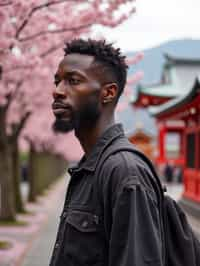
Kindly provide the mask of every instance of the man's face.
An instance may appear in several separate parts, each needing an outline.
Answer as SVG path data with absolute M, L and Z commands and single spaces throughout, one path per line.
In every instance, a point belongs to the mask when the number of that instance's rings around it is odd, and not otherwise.
M 62 132 L 68 132 L 74 129 L 79 129 L 85 127 L 92 127 L 97 121 L 99 117 L 101 112 L 100 103 L 100 98 L 101 84 L 97 77 L 95 76 L 92 68 L 93 56 L 90 56 L 78 54 L 68 54 L 60 63 L 58 69 L 56 73 L 55 78 L 56 87 L 54 93 L 53 92 L 54 101 L 52 105 L 53 111 L 56 118 L 54 125 L 54 130 Z

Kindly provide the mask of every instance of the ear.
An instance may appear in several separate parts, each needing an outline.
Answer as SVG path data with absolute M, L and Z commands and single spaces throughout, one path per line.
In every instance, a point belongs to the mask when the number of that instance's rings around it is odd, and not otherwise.
M 118 87 L 116 83 L 111 83 L 107 84 L 102 87 L 101 100 L 103 104 L 104 104 L 115 101 L 115 100 L 117 96 L 118 91 Z

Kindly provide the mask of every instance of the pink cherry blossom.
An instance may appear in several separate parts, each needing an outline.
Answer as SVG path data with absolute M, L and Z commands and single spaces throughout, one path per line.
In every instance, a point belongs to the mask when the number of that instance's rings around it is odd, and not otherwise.
M 20 126 L 20 143 L 29 142 L 33 143 L 36 150 L 41 150 L 45 149 L 55 153 L 62 154 L 65 158 L 73 160 L 78 159 L 83 153 L 79 144 L 72 134 L 65 135 L 55 135 L 52 130 L 53 116 L 51 110 L 53 83 L 53 78 L 58 63 L 63 56 L 63 49 L 65 41 L 80 37 L 89 37 L 94 25 L 101 24 L 105 26 L 112 27 L 116 26 L 121 23 L 131 15 L 134 11 L 134 1 L 130 0 L 117 0 L 113 1 L 97 0 L 86 1 L 78 0 L 74 1 L 62 0 L 19 0 L 17 1 L 4 1 L 0 5 L 0 64 L 3 69 L 0 85 L 0 110 L 6 109 L 6 133 L 8 136 L 13 134 L 13 126 Z M 120 11 L 122 7 L 127 4 L 132 5 L 132 8 L 128 11 Z

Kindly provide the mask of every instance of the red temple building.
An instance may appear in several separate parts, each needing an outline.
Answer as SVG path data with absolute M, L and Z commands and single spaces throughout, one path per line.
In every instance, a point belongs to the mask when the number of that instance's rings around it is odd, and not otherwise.
M 150 111 L 158 121 L 160 141 L 159 140 L 160 150 L 159 158 L 161 162 L 163 158 L 164 142 L 167 132 L 171 130 L 171 128 L 167 126 L 167 123 L 174 123 L 176 130 L 175 132 L 179 134 L 179 154 L 177 163 L 181 164 L 183 166 L 184 188 L 184 198 L 191 200 L 194 202 L 200 203 L 200 81 L 197 77 L 193 85 L 187 93 L 160 106 L 156 107 L 150 109 Z M 177 128 L 180 123 L 180 129 Z
M 161 168 L 168 163 L 172 164 L 176 167 L 180 167 L 183 172 L 184 188 L 183 201 L 187 203 L 191 201 L 193 205 L 197 203 L 197 208 L 199 211 L 200 195 L 200 82 L 198 78 L 200 71 L 200 59 L 194 59 L 176 58 L 165 54 L 166 62 L 163 68 L 161 83 L 153 86 L 141 86 L 138 88 L 138 92 L 132 103 L 135 107 L 139 107 L 141 108 L 148 107 L 148 111 L 155 117 L 157 125 L 158 136 L 156 161 L 157 165 Z
M 140 85 L 137 89 L 137 93 L 133 99 L 132 105 L 137 108 L 147 108 L 151 107 L 150 110 L 156 109 L 157 106 L 161 106 L 167 103 L 184 95 L 190 90 L 194 83 L 195 79 L 200 73 L 200 59 L 178 58 L 165 54 L 165 59 L 166 61 L 164 65 L 161 77 L 161 81 L 157 84 L 151 85 Z M 177 121 L 165 120 L 165 122 L 161 123 L 161 120 L 156 119 L 157 122 L 158 136 L 157 155 L 155 159 L 157 164 L 160 168 L 168 163 L 179 166 L 184 166 L 184 158 L 182 150 L 183 148 L 183 137 L 185 130 L 185 123 L 181 120 Z
M 138 85 L 136 94 L 132 100 L 133 105 L 136 107 L 143 107 L 154 106 L 162 104 L 168 101 L 173 98 L 178 96 L 187 88 L 188 84 L 184 84 L 184 82 L 187 83 L 194 79 L 196 75 L 196 64 L 199 72 L 200 68 L 200 62 L 198 59 L 197 63 L 195 60 L 175 58 L 165 53 L 165 59 L 166 61 L 163 67 L 161 78 L 160 82 L 156 84 L 148 84 L 144 85 L 142 84 Z M 187 72 L 188 81 L 184 78 L 185 70 L 188 71 L 188 68 L 192 69 L 190 68 L 192 67 L 194 71 L 190 71 L 189 76 Z

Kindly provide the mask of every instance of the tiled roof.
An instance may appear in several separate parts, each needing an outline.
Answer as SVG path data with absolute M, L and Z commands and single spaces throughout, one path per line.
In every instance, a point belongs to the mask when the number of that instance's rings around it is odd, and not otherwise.
M 138 85 L 137 90 L 137 91 L 134 96 L 134 97 L 131 98 L 131 102 L 134 103 L 139 99 L 139 95 L 142 94 L 166 98 L 170 97 L 174 98 L 184 94 L 188 92 L 188 86 L 191 87 L 191 81 L 192 83 L 195 75 L 196 77 L 197 69 L 190 68 L 193 70 L 188 72 L 188 78 L 189 78 L 186 85 L 181 85 L 182 82 L 183 84 L 184 77 L 179 76 L 177 73 L 176 62 L 177 62 L 183 66 L 185 61 L 189 64 L 188 68 L 194 65 L 194 63 L 200 66 L 200 59 L 188 58 L 175 57 L 165 53 L 165 57 L 167 60 L 164 66 L 163 65 L 163 70 L 167 79 L 162 81 L 164 82 L 151 85 L 146 85 L 142 84 Z
M 170 80 L 168 83 L 163 83 L 148 85 L 138 85 L 137 90 L 137 92 L 134 97 L 131 98 L 131 102 L 133 103 L 137 101 L 139 97 L 140 92 L 141 93 L 146 95 L 162 97 L 166 98 L 171 97 L 176 97 L 180 95 L 182 91 L 179 81 L 177 77 L 175 69 L 172 67 L 170 67 L 168 71 L 169 76 Z
M 157 116 L 172 110 L 184 104 L 189 101 L 195 96 L 197 89 L 200 89 L 200 77 L 197 77 L 194 84 L 187 93 L 184 94 L 159 106 L 151 107 L 148 108 L 149 111 L 151 115 L 156 116 Z
M 177 63 L 184 64 L 200 64 L 200 58 L 192 58 L 184 57 L 176 56 L 166 53 L 164 53 L 164 57 L 168 60 L 167 61 L 175 64 Z

